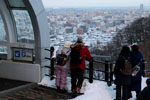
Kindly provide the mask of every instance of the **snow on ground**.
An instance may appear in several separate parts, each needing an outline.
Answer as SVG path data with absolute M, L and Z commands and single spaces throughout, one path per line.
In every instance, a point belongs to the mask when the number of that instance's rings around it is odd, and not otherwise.
M 104 82 L 100 81 L 93 80 L 95 81 L 91 84 L 86 80 L 85 82 L 84 80 L 83 86 L 81 90 L 81 92 L 84 92 L 84 95 L 79 96 L 71 100 L 112 100 L 112 98 L 111 94 L 108 93 L 107 88 L 106 86 L 108 85 Z
M 88 80 L 85 80 L 83 83 L 83 85 L 81 89 L 81 92 L 85 94 L 80 96 L 79 96 L 73 99 L 68 99 L 71 100 L 111 100 L 115 99 L 115 89 L 114 91 L 115 85 L 113 84 L 112 86 L 108 87 L 106 83 L 106 82 L 94 80 L 93 83 L 89 83 Z M 56 88 L 55 83 L 55 79 L 53 80 L 49 80 L 51 79 L 47 76 L 45 76 L 39 84 L 40 85 L 42 85 L 53 88 Z M 66 90 L 69 92 L 71 92 L 71 84 L 70 80 L 71 81 L 70 77 L 67 77 L 67 81 Z M 147 78 L 142 78 L 142 89 L 146 86 L 146 82 L 145 84 Z M 132 92 L 133 96 L 133 98 L 129 100 L 135 100 L 135 92 Z

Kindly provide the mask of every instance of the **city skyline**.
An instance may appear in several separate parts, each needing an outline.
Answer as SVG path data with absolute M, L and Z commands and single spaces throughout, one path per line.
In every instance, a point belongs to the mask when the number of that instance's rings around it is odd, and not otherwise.
M 64 7 L 139 7 L 140 4 L 143 4 L 145 6 L 150 6 L 150 1 L 148 0 L 42 0 L 43 4 L 44 4 L 45 8 L 49 8 L 53 7 L 51 8 Z

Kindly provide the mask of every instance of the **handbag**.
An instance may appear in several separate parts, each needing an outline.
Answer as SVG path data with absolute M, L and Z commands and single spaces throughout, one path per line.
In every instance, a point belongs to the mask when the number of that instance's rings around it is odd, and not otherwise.
M 131 74 L 134 78 L 140 70 L 140 66 L 142 59 L 141 59 L 139 63 L 132 68 L 132 74 Z
M 137 66 L 134 66 L 132 70 L 132 74 L 131 74 L 134 78 L 140 70 L 140 66 L 139 65 L 135 65 Z

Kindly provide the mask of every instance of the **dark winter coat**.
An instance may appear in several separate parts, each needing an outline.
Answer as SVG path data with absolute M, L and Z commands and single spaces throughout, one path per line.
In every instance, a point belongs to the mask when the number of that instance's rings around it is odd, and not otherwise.
M 92 58 L 87 46 L 81 46 L 83 47 L 78 46 L 74 49 L 82 49 L 80 51 L 80 55 L 82 60 L 80 65 L 76 66 L 72 66 L 70 62 L 70 69 L 79 68 L 83 70 L 85 70 L 85 59 L 88 60 L 90 60 Z
M 123 69 L 125 63 L 125 59 L 129 59 L 129 56 L 127 55 L 122 55 L 120 54 L 116 62 L 114 71 L 115 77 L 115 84 L 118 85 L 130 85 L 131 83 L 131 75 L 123 75 L 121 71 L 121 69 Z
M 144 88 L 138 97 L 137 100 L 150 100 L 150 83 L 150 79 L 148 79 L 149 81 L 147 81 L 147 87 Z
M 140 71 L 138 72 L 136 76 L 131 78 L 131 91 L 141 91 L 141 87 L 142 77 L 142 68 L 143 70 L 142 66 L 143 68 L 142 63 L 143 57 L 141 53 L 142 52 L 136 51 L 138 52 L 133 52 L 131 55 L 131 61 L 132 67 L 133 67 L 138 64 L 140 64 Z

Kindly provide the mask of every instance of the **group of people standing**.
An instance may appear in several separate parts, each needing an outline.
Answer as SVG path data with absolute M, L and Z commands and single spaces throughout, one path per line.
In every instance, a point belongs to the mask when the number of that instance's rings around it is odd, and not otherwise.
M 55 64 L 56 72 L 56 86 L 58 91 L 62 93 L 66 92 L 65 88 L 66 86 L 66 79 L 68 71 L 70 70 L 71 74 L 71 89 L 73 94 L 76 93 L 80 93 L 80 89 L 81 89 L 84 78 L 83 76 L 85 68 L 85 59 L 88 60 L 92 59 L 92 58 L 87 46 L 85 46 L 81 37 L 79 37 L 76 42 L 75 44 L 72 44 L 68 41 L 65 42 L 64 46 L 59 48 L 56 53 L 56 66 Z M 57 63 L 57 55 L 62 54 L 62 53 L 65 54 L 66 60 L 67 61 L 63 64 L 62 65 L 58 64 Z
M 116 100 L 127 100 L 132 97 L 131 91 L 135 91 L 136 93 L 136 97 L 137 99 L 140 93 L 141 93 L 141 89 L 142 75 L 143 65 L 142 60 L 143 62 L 143 56 L 141 52 L 140 53 L 138 45 L 135 44 L 129 47 L 130 46 L 123 46 L 118 58 L 116 62 L 114 72 L 115 76 L 116 92 Z M 127 60 L 130 64 L 132 69 L 136 66 L 139 66 L 139 69 L 136 69 L 137 73 L 136 71 L 137 74 L 135 75 L 134 76 L 132 72 L 128 74 L 126 74 L 126 75 L 122 73 L 123 68 L 125 67 L 125 63 Z
M 92 58 L 87 46 L 85 46 L 81 37 L 79 37 L 76 42 L 75 44 L 72 44 L 68 41 L 65 42 L 64 46 L 58 49 L 56 53 L 56 66 L 55 64 L 56 72 L 56 86 L 58 91 L 62 93 L 65 93 L 66 91 L 65 89 L 67 80 L 66 79 L 69 69 L 71 73 L 71 90 L 73 94 L 78 93 L 80 93 L 80 89 L 81 89 L 84 78 L 85 62 L 85 60 L 89 60 L 88 61 L 92 60 Z M 116 91 L 116 100 L 127 100 L 130 98 L 132 98 L 132 93 L 130 92 L 134 91 L 136 92 L 136 96 L 137 98 L 141 98 L 144 93 L 146 92 L 141 92 L 142 72 L 143 68 L 143 56 L 139 49 L 138 45 L 133 45 L 131 46 L 123 46 L 115 65 L 114 73 L 115 77 Z M 126 62 L 128 61 L 128 68 L 130 63 L 131 69 L 124 71 L 124 67 L 127 66 Z M 139 66 L 135 69 L 133 76 L 133 71 L 130 72 L 129 70 L 134 69 L 135 66 Z M 149 89 L 150 87 L 150 78 L 147 82 Z M 63 60 L 58 60 L 58 58 L 63 58 Z M 137 99 L 140 100 L 146 100 L 148 99 Z M 144 90 L 147 91 L 147 89 Z M 135 73 L 136 71 L 136 75 Z

